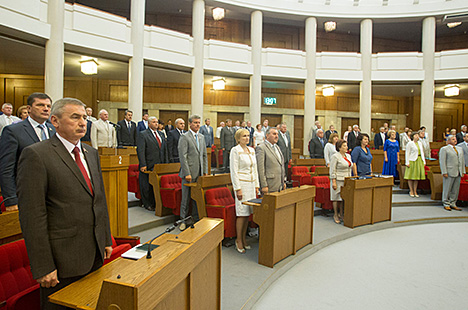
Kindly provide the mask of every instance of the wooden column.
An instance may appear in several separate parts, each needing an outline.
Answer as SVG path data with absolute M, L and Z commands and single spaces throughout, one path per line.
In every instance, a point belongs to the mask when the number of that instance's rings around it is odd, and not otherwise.
M 128 236 L 128 179 L 129 155 L 100 155 L 101 167 L 107 202 L 111 232 L 113 236 Z

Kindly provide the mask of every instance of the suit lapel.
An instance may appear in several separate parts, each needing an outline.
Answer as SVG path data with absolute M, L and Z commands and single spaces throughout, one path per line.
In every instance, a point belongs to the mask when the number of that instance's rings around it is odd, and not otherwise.
M 67 150 L 60 140 L 55 136 L 51 138 L 51 142 L 54 147 L 55 151 L 62 160 L 71 171 L 78 180 L 90 195 L 91 195 L 91 193 L 81 172 L 76 163 L 68 152 Z M 91 174 L 91 167 L 89 167 L 90 172 Z
M 88 148 L 91 148 L 85 144 L 81 144 L 83 154 L 87 163 L 91 181 L 91 183 L 93 187 L 93 192 L 95 192 L 94 180 L 100 178 L 98 177 L 100 176 L 96 175 L 99 171 L 99 166 L 97 162 L 89 154 Z M 86 186 L 86 188 L 90 194 L 92 193 L 88 190 L 88 186 Z
M 159 144 L 156 138 L 153 133 L 152 129 L 148 128 L 147 131 L 147 133 L 150 137 L 151 141 L 153 141 L 153 142 L 159 150 Z M 161 146 L 162 144 L 162 137 L 161 139 Z M 156 134 L 158 134 L 157 132 Z
M 23 126 L 25 130 L 28 134 L 36 143 L 40 141 L 34 129 L 29 121 L 27 119 L 23 121 Z
M 190 131 L 185 134 L 185 135 L 189 137 L 189 140 L 191 140 L 194 146 L 198 153 L 201 151 L 198 148 L 196 140 L 192 133 Z M 200 136 L 199 138 L 199 142 L 201 145 L 200 140 Z M 198 133 L 200 134 L 199 131 Z
M 281 158 L 278 158 L 277 154 L 276 156 L 276 151 L 274 149 L 274 144 L 272 147 L 269 143 L 265 143 L 265 144 L 274 157 L 274 159 L 275 157 L 282 166 L 283 163 L 281 162 Z M 280 154 L 281 157 L 281 152 L 279 152 Z

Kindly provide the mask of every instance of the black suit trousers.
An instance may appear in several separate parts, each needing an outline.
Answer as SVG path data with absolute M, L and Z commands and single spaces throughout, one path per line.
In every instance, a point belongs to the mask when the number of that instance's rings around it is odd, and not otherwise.
M 154 194 L 153 187 L 149 182 L 149 175 L 145 173 L 140 172 L 139 175 L 139 181 L 141 197 L 142 204 L 147 208 L 154 208 L 155 206 L 155 198 Z
M 223 153 L 223 166 L 225 174 L 230 172 L 230 150 L 224 150 Z

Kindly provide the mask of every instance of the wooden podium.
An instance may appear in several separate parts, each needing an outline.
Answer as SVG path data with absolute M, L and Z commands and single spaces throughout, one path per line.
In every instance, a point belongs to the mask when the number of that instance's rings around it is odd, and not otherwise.
M 128 236 L 128 179 L 129 155 L 101 155 L 100 157 L 102 174 L 105 190 L 108 209 L 111 232 L 113 236 Z
M 391 220 L 392 200 L 393 177 L 387 178 L 373 178 L 369 179 L 362 179 L 346 178 L 344 186 L 341 190 L 341 196 L 344 201 L 344 226 L 352 228 L 363 225 L 384 221 Z
M 177 235 L 167 234 L 157 239 L 154 243 L 161 246 L 152 251 L 152 259 L 144 257 L 136 261 L 119 258 L 76 282 L 53 294 L 49 298 L 51 302 L 76 309 L 118 310 L 183 309 L 221 309 L 221 243 L 224 232 L 224 224 L 222 220 L 205 218 L 196 223 L 193 229 L 189 228 Z
M 314 202 L 316 190 L 315 186 L 306 186 L 292 188 L 279 192 L 267 194 L 263 197 L 261 204 L 249 203 L 244 203 L 254 206 L 254 222 L 260 226 L 259 238 L 259 255 L 258 260 L 259 264 L 272 268 L 276 263 L 292 254 L 294 254 L 300 249 L 313 241 Z

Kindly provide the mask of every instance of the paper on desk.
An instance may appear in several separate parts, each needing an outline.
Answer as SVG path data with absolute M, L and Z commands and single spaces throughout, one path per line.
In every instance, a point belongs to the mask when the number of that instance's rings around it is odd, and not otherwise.
M 130 259 L 137 260 L 145 256 L 146 256 L 147 252 L 145 251 L 138 250 L 138 247 L 142 246 L 144 244 L 140 244 L 127 251 L 121 255 L 121 257 Z

